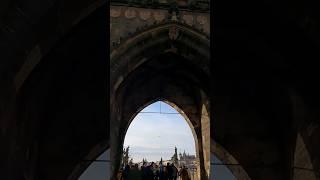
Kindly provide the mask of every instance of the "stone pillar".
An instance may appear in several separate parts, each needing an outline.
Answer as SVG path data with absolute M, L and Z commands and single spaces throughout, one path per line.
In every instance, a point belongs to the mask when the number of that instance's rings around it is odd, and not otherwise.
M 118 172 L 121 164 L 120 163 L 122 156 L 123 144 L 122 144 L 124 136 L 122 128 L 121 120 L 121 113 L 116 104 L 111 104 L 110 117 L 110 149 L 111 173 L 111 178 L 112 180 L 116 179 L 117 175 Z
M 201 129 L 203 148 L 203 152 L 204 166 L 206 173 L 209 178 L 210 174 L 210 118 L 209 116 L 206 108 L 204 104 L 202 107 L 201 122 Z
M 199 171 L 198 171 L 200 174 L 200 180 L 208 180 L 208 175 L 207 175 L 205 167 L 204 154 L 202 133 L 201 127 L 196 128 L 195 130 L 197 134 L 198 141 L 199 157 L 198 156 L 199 160 L 199 169 L 198 167 Z
M 16 94 L 15 89 L 13 77 L 2 69 L 0 69 L 0 121 L 0 175 L 1 179 L 17 179 L 23 177 L 23 170 L 22 162 L 24 154 L 24 149 L 22 145 L 23 140 L 22 142 L 19 138 L 19 131 L 18 126 L 15 115 L 15 98 Z

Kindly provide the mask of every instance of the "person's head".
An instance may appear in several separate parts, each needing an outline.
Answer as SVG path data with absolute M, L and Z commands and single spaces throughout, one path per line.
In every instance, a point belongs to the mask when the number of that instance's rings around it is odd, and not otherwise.
M 170 163 L 167 163 L 167 167 L 171 166 L 170 165 Z

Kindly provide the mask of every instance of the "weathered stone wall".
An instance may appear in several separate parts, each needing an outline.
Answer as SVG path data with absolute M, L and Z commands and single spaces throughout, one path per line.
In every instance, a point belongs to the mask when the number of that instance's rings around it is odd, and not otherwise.
M 117 169 L 117 164 L 119 157 L 115 148 L 122 149 L 122 139 L 117 139 L 120 133 L 124 138 L 126 128 L 131 122 L 119 123 L 122 121 L 130 121 L 132 114 L 136 112 L 134 107 L 137 102 L 144 101 L 140 106 L 147 102 L 146 98 L 152 94 L 149 101 L 155 100 L 151 98 L 164 98 L 177 104 L 177 106 L 188 109 L 185 112 L 190 115 L 190 110 L 197 112 L 195 107 L 199 106 L 191 102 L 180 102 L 186 98 L 181 95 L 175 91 L 186 91 L 180 89 L 173 88 L 174 86 L 167 81 L 162 82 L 166 76 L 158 76 L 162 74 L 160 69 L 164 69 L 169 68 L 161 64 L 153 67 L 160 70 L 156 75 L 149 75 L 145 72 L 139 76 L 139 81 L 144 80 L 145 82 L 139 86 L 139 89 L 143 88 L 145 93 L 141 95 L 141 90 L 133 90 L 136 85 L 131 83 L 138 81 L 138 80 L 127 80 L 127 71 L 134 75 L 134 70 L 145 66 L 150 59 L 155 58 L 161 58 L 161 54 L 166 54 L 167 50 L 171 48 L 168 43 L 170 43 L 169 30 L 173 27 L 178 27 L 180 31 L 176 43 L 179 50 L 179 56 L 186 57 L 196 65 L 205 69 L 208 69 L 209 55 L 210 17 L 210 12 L 202 12 L 183 10 L 179 10 L 179 15 L 175 20 L 175 16 L 169 13 L 168 9 L 164 8 L 156 9 L 138 7 L 118 6 L 112 5 L 110 9 L 110 30 L 111 34 L 110 38 L 111 58 L 111 87 L 116 90 L 121 88 L 130 89 L 124 99 L 124 93 L 119 90 L 115 92 L 123 98 L 118 97 L 116 101 L 111 100 L 111 106 L 116 107 L 115 102 L 120 111 L 116 113 L 120 118 L 119 122 L 116 122 L 117 117 L 112 116 L 111 125 L 113 128 L 111 131 L 111 143 L 113 148 L 111 151 L 111 160 L 115 161 L 112 167 L 115 172 Z M 201 172 L 202 179 L 208 178 L 210 162 L 209 152 L 205 152 L 203 147 L 207 147 L 210 143 L 209 139 L 210 129 L 209 120 L 202 122 L 200 116 L 191 115 L 189 117 L 192 123 L 191 127 L 195 130 L 195 137 L 197 153 L 199 160 L 199 177 Z M 160 78 L 156 84 L 148 86 L 147 83 L 157 81 L 155 77 Z M 146 89 L 158 87 L 157 90 L 146 90 Z M 200 53 L 195 56 L 189 56 L 195 52 Z M 200 54 L 206 56 L 199 60 Z M 112 100 L 116 95 L 111 93 Z M 154 77 L 152 80 L 144 77 Z M 119 84 L 132 84 L 124 86 Z M 173 79 L 175 73 L 171 73 Z M 194 99 L 199 95 L 194 95 Z M 206 134 L 201 132 L 206 130 Z M 157 91 L 161 89 L 162 93 Z M 130 103 L 126 102 L 130 99 Z M 189 107 L 185 106 L 189 103 Z M 146 68 L 147 72 L 150 69 Z M 147 31 L 150 29 L 154 31 Z M 155 73 L 154 70 L 150 72 Z
M 169 15 L 168 10 L 164 9 L 153 9 L 141 8 L 122 6 L 110 6 L 110 44 L 111 50 L 114 45 L 124 40 L 129 39 L 132 35 L 142 31 L 146 29 L 161 23 L 167 22 Z M 205 13 L 184 11 L 180 11 L 181 17 L 180 22 L 189 26 L 204 33 L 208 36 L 210 35 L 210 12 Z
M 251 180 L 251 178 L 250 178 L 245 170 L 234 157 L 219 144 L 213 140 L 211 140 L 211 145 L 210 150 L 212 158 L 214 156 L 215 156 L 224 163 L 225 163 L 227 167 L 232 173 L 237 180 Z M 212 164 L 214 163 L 212 160 L 211 171 L 210 177 L 211 179 L 213 178 L 213 174 L 211 173 L 214 173 L 216 165 Z
M 311 180 L 317 180 L 314 167 L 313 166 L 310 155 L 307 150 L 303 140 L 300 134 L 298 134 L 297 138 L 295 151 L 294 155 L 293 180 L 302 180 L 306 179 Z
M 107 76 L 105 67 L 107 67 L 106 38 L 105 7 L 98 10 L 75 27 L 68 36 L 64 37 L 45 57 L 41 57 L 41 62 L 33 69 L 28 65 L 29 72 L 21 76 L 25 79 L 18 92 L 14 88 L 14 81 L 8 77 L 4 78 L 0 77 L 0 82 L 6 89 L 0 88 L 0 106 L 5 103 L 5 114 L 0 113 L 1 130 L 0 139 L 0 176 L 2 180 L 23 179 L 33 180 L 38 179 L 66 179 L 78 163 L 82 163 L 83 158 L 88 154 L 91 149 L 99 143 L 106 141 L 109 129 L 107 121 L 106 108 L 106 86 Z

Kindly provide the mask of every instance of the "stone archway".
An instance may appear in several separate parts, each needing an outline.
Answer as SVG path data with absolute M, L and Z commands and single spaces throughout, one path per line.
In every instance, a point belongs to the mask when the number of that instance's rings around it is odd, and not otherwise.
M 211 139 L 211 147 L 210 152 L 225 164 L 225 165 L 231 172 L 237 180 L 252 180 L 244 169 L 234 157 L 226 150 L 219 144 L 215 141 Z M 214 169 L 214 166 L 213 167 Z
M 192 131 L 195 140 L 197 157 L 198 157 L 198 161 L 201 165 L 197 169 L 208 171 L 207 167 L 205 165 L 209 163 L 210 163 L 209 157 L 207 157 L 203 154 L 205 154 L 204 150 L 204 146 L 210 146 L 210 144 L 204 144 L 203 138 L 206 134 L 210 136 L 210 127 L 205 128 L 201 128 L 203 125 L 200 118 L 198 120 L 197 116 L 193 115 L 188 110 L 187 108 L 190 108 L 190 104 L 189 107 L 183 106 L 180 108 L 174 103 L 173 103 L 168 100 L 164 101 L 174 107 L 177 111 L 181 113 L 181 114 L 187 122 Z M 123 112 L 123 114 L 127 114 L 128 115 L 121 116 L 121 119 L 118 126 L 121 128 L 118 134 L 118 139 L 115 141 L 118 141 L 118 146 L 122 147 L 117 150 L 123 149 L 122 148 L 123 142 L 125 137 L 126 131 L 128 128 L 132 120 L 138 112 L 139 111 L 133 112 L 133 113 L 127 110 L 127 111 Z M 115 161 L 120 162 L 120 156 L 118 156 L 111 160 Z M 115 128 L 116 127 L 117 127 L 114 123 L 111 127 Z M 201 176 L 205 176 L 203 171 Z M 112 132 L 113 133 L 111 129 L 111 136 L 112 136 Z M 195 106 L 191 108 L 195 109 Z M 182 111 L 187 111 L 187 113 L 186 113 Z M 126 109 L 126 107 L 123 108 Z M 200 174 L 197 175 L 200 176 Z M 125 127 L 123 128 L 120 127 Z M 111 138 L 113 141 L 112 137 Z
M 111 52 L 110 69 L 111 67 L 110 88 L 111 126 L 111 147 L 116 147 L 111 153 L 111 160 L 114 165 L 112 172 L 115 174 L 119 165 L 118 161 L 119 157 L 118 153 L 122 148 L 122 140 L 118 138 L 119 134 L 124 134 L 128 125 L 126 121 L 132 118 L 137 111 L 146 104 L 156 99 L 165 99 L 175 104 L 187 114 L 190 120 L 194 125 L 196 134 L 201 134 L 201 123 L 202 105 L 207 103 L 208 99 L 204 101 L 202 94 L 208 95 L 210 87 L 204 82 L 208 82 L 210 74 L 208 65 L 210 60 L 209 41 L 206 36 L 193 29 L 182 24 L 169 22 L 164 24 L 157 25 L 128 39 Z M 202 178 L 207 180 L 208 176 L 205 170 L 203 152 L 200 152 L 200 162 Z M 172 27 L 179 29 L 179 34 L 176 40 L 172 41 L 169 36 L 169 32 Z M 198 135 L 199 150 L 203 151 L 203 144 L 202 135 Z M 175 47 L 170 46 L 173 41 Z
M 291 147 L 291 175 L 290 179 L 296 180 L 305 179 L 305 178 L 313 180 L 314 179 L 319 179 L 320 175 L 318 170 L 319 168 L 319 163 L 317 160 L 317 153 L 320 151 L 317 151 L 318 143 L 318 132 L 319 124 L 315 120 L 317 119 L 309 108 L 306 100 L 296 91 L 290 88 L 290 92 L 289 90 L 292 106 L 293 128 L 294 130 L 291 137 L 292 144 Z
M 165 103 L 170 106 L 178 112 L 179 112 L 188 125 L 192 133 L 193 137 L 193 139 L 195 142 L 196 157 L 198 162 L 198 166 L 197 169 L 200 169 L 199 160 L 199 156 L 202 151 L 200 149 L 198 141 L 199 137 L 200 136 L 204 134 L 210 134 L 210 127 L 204 131 L 201 130 L 201 132 L 197 131 L 196 132 L 195 125 L 197 125 L 194 120 L 190 120 L 190 119 L 186 113 L 179 107 L 175 104 L 165 99 L 155 99 L 157 100 L 153 100 L 147 103 L 136 111 L 131 117 L 130 119 L 125 119 L 125 127 L 126 127 L 123 133 L 120 134 L 121 138 L 121 143 L 123 146 L 125 138 L 125 137 L 130 126 L 135 117 L 139 114 L 141 110 L 154 103 L 159 101 Z M 200 171 L 196 171 L 198 172 L 198 179 L 200 179 Z M 211 162 L 209 161 L 208 161 L 209 164 Z M 205 161 L 206 162 L 207 164 L 207 161 Z
M 100 155 L 106 151 L 110 150 L 109 143 L 107 142 L 103 142 L 92 148 L 92 149 L 83 159 L 83 161 L 78 164 L 70 174 L 67 180 L 78 180 L 80 176 L 84 173 L 94 160 Z
M 15 75 L 14 79 L 15 89 L 18 93 L 20 89 L 36 67 L 46 55 L 50 53 L 60 42 L 64 37 L 69 35 L 77 26 L 88 17 L 99 10 L 107 7 L 105 0 L 100 1 L 98 0 L 89 0 L 86 2 L 79 3 L 79 1 L 75 2 L 63 2 L 65 3 L 64 7 L 69 7 L 67 8 L 63 8 L 59 11 L 50 13 L 42 12 L 41 16 L 45 15 L 49 17 L 54 15 L 54 13 L 59 13 L 61 16 L 59 21 L 63 21 L 58 25 L 60 30 L 59 34 L 53 30 L 57 28 L 50 28 L 46 29 L 45 33 L 40 33 L 45 35 L 33 43 L 28 47 L 28 52 L 23 62 Z M 52 3 L 45 3 L 41 5 L 41 8 L 46 9 L 52 8 Z M 44 24 L 45 27 L 47 22 L 48 21 L 40 19 L 39 22 L 40 24 Z M 75 9 L 75 6 L 69 6 L 73 3 L 77 3 L 82 4 Z M 72 11 L 68 8 L 72 7 Z M 33 32 L 30 32 L 31 37 Z M 35 32 L 38 30 L 37 28 Z M 36 19 L 38 18 L 34 17 Z
M 210 138 L 210 126 L 206 129 L 204 128 L 200 130 L 202 131 L 196 131 L 195 127 L 197 124 L 196 125 L 194 121 L 191 121 L 187 114 L 179 107 L 175 104 L 165 99 L 159 99 L 149 102 L 137 111 L 127 122 L 126 128 L 124 134 L 120 137 L 123 137 L 122 142 L 122 144 L 124 144 L 125 136 L 132 122 L 139 112 L 146 107 L 155 102 L 161 101 L 162 102 L 167 104 L 177 111 L 181 115 L 188 125 L 191 131 L 193 136 L 193 140 L 195 141 L 195 145 L 196 155 L 198 163 L 197 169 L 200 169 L 199 159 L 200 153 L 206 151 L 206 149 L 204 149 L 211 145 L 209 144 L 202 143 L 202 146 L 207 146 L 204 148 L 200 148 L 198 140 L 200 139 L 199 136 L 209 136 L 206 138 Z M 204 167 L 208 175 L 209 175 L 207 167 L 210 171 L 210 154 L 208 160 L 205 154 L 205 152 L 204 155 L 204 159 L 205 167 Z M 200 171 L 196 171 L 198 172 L 197 177 L 198 175 L 198 179 L 200 179 Z M 209 166 L 208 167 L 205 165 L 209 164 Z
M 205 73 L 210 74 L 209 66 L 210 56 L 210 44 L 209 40 L 207 36 L 185 25 L 177 23 L 164 23 L 166 24 L 161 24 L 146 30 L 128 39 L 120 45 L 121 46 L 113 50 L 110 55 L 110 67 L 111 71 L 110 84 L 110 93 L 113 93 L 118 87 L 121 83 L 125 76 L 126 76 L 140 65 L 151 58 L 167 51 L 174 50 L 169 47 L 170 41 L 169 36 L 169 32 L 170 28 L 175 27 L 179 29 L 179 36 L 176 42 L 178 47 L 183 47 L 180 53 L 185 56 L 187 60 L 190 60 L 202 69 Z M 123 66 L 127 67 L 119 72 L 119 68 Z M 109 96 L 112 98 L 114 96 Z
M 7 146 L 10 153 L 6 167 L 8 176 L 12 179 L 67 179 L 76 166 L 83 161 L 85 157 L 93 147 L 102 142 L 106 145 L 109 127 L 107 122 L 105 84 L 106 80 L 105 67 L 107 66 L 106 59 L 105 48 L 107 44 L 105 40 L 101 40 L 101 35 L 106 35 L 106 30 L 102 28 L 105 24 L 102 18 L 105 18 L 104 7 L 98 9 L 81 22 L 46 55 L 28 77 L 18 92 L 14 110 L 15 116 L 12 120 L 13 124 L 8 146 Z M 94 35 L 86 35 L 91 29 Z M 7 178 L 4 174 L 2 177 Z
M 316 172 L 313 166 L 311 158 L 309 153 L 307 149 L 303 139 L 300 133 L 297 134 L 296 143 L 294 144 L 296 144 L 294 152 L 293 169 L 293 175 L 292 179 L 295 180 L 301 180 L 305 179 L 312 180 L 317 180 L 317 176 L 315 172 Z
M 194 127 L 195 124 L 191 121 L 184 111 L 175 104 L 167 100 L 163 99 L 156 99 L 158 100 L 154 100 L 147 103 L 136 111 L 136 113 L 134 113 L 127 123 L 126 128 L 124 134 L 126 134 L 128 129 L 130 126 L 135 117 L 139 114 L 139 112 L 151 104 L 155 103 L 156 102 L 160 101 L 167 104 L 180 113 L 180 114 L 184 119 L 190 128 L 193 135 L 195 142 L 195 147 L 197 155 L 199 152 L 198 148 L 197 135 L 195 130 Z

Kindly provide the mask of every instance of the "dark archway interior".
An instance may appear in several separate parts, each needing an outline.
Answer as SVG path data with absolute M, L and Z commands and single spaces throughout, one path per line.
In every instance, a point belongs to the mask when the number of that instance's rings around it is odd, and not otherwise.
M 101 149 L 98 148 L 96 154 L 90 158 L 95 159 L 107 146 L 108 135 L 109 127 L 107 121 L 107 97 L 106 89 L 107 73 L 105 69 L 107 66 L 106 41 L 105 10 L 106 6 L 102 6 L 86 18 L 62 39 L 56 45 L 41 61 L 33 71 L 18 93 L 17 100 L 17 129 L 16 136 L 12 137 L 19 144 L 10 160 L 10 167 L 16 170 L 9 175 L 21 178 L 54 179 L 67 179 L 77 164 L 86 163 L 88 162 L 83 162 L 90 151 L 100 145 Z
M 107 34 L 108 30 L 106 6 L 98 10 L 77 26 L 71 29 L 77 19 L 84 16 L 80 12 L 98 2 L 94 0 L 64 1 L 12 1 L 2 0 L 0 4 L 0 60 L 0 121 L 1 125 L 0 144 L 0 171 L 2 179 L 65 179 L 81 161 L 96 145 L 105 141 L 109 131 L 106 110 L 111 110 L 110 125 L 116 132 L 109 136 L 119 135 L 120 128 L 116 121 L 122 119 L 129 120 L 140 106 L 157 98 L 166 98 L 179 105 L 186 112 L 198 114 L 198 105 L 201 101 L 199 89 L 210 95 L 211 137 L 227 150 L 241 165 L 253 180 L 273 180 L 292 179 L 296 136 L 300 133 L 313 165 L 313 169 L 308 169 L 319 177 L 320 159 L 319 89 L 318 84 L 319 73 L 317 63 L 319 56 L 320 38 L 318 7 L 316 3 L 301 0 L 291 1 L 278 1 L 272 0 L 248 2 L 244 1 L 216 1 L 213 11 L 214 21 L 212 32 L 213 39 L 212 44 L 213 49 L 211 61 L 211 79 L 201 75 L 200 67 L 208 67 L 209 63 L 186 65 L 185 61 L 171 65 L 167 60 L 176 55 L 168 53 L 164 61 L 151 61 L 145 64 L 154 71 L 140 68 L 126 76 L 126 68 L 133 68 L 137 63 L 121 65 L 117 74 L 107 74 L 108 61 Z M 26 60 L 26 57 L 35 46 L 39 46 L 41 50 L 42 60 L 18 92 L 16 92 L 15 79 L 17 73 Z M 118 101 L 111 100 L 109 109 L 107 99 L 107 78 L 114 78 L 110 89 L 117 86 L 115 76 L 124 78 L 123 84 L 110 95 Z M 148 60 L 158 49 L 162 55 L 165 50 L 161 47 L 149 48 L 139 44 Z M 173 74 L 155 77 L 155 82 L 150 75 L 159 72 L 163 73 L 167 71 Z M 158 40 L 168 42 L 166 29 Z M 205 49 L 203 45 L 196 44 L 195 49 Z M 187 46 L 192 46 L 193 39 L 189 37 Z M 198 56 L 184 56 L 202 61 Z M 150 39 L 144 43 L 149 43 L 155 39 Z M 110 70 L 115 70 L 110 62 Z M 120 144 L 112 144 L 120 149 Z M 115 114 L 121 114 L 126 117 L 119 117 Z M 160 83 L 171 82 L 165 86 Z M 197 88 L 187 86 L 191 83 Z M 185 103 L 192 105 L 182 107 Z M 182 67 L 182 71 L 174 71 Z M 139 59 L 145 57 L 140 54 Z
M 202 174 L 203 177 L 207 176 L 203 166 L 204 162 L 202 149 L 201 120 L 202 106 L 205 100 L 204 99 L 203 94 L 209 92 L 208 84 L 204 83 L 209 80 L 209 75 L 195 63 L 195 59 L 188 59 L 183 57 L 183 53 L 163 52 L 159 51 L 159 49 L 153 49 L 151 54 L 159 54 L 152 57 L 135 68 L 126 76 L 119 86 L 115 93 L 116 104 L 112 104 L 112 106 L 119 107 L 120 111 L 116 115 L 115 119 L 119 118 L 120 122 L 111 124 L 112 127 L 119 127 L 120 136 L 115 137 L 114 145 L 118 145 L 112 147 L 115 154 L 115 171 L 117 171 L 120 160 L 120 155 L 116 155 L 117 150 L 121 150 L 126 130 L 133 118 L 141 108 L 148 104 L 157 100 L 166 100 L 172 102 L 183 111 L 189 118 L 197 134 L 200 152 L 200 162 L 203 171 Z M 124 70 L 118 67 L 117 71 L 125 71 L 129 66 L 123 66 Z M 133 63 L 130 67 L 136 67 Z M 180 45 L 178 49 L 182 48 L 184 47 Z M 112 137 L 115 132 L 111 132 Z
M 314 169 L 304 170 L 315 174 L 319 168 L 319 146 L 314 143 L 319 141 L 319 121 L 315 120 L 319 117 L 318 109 L 319 89 L 316 84 L 319 74 L 314 60 L 319 59 L 319 16 L 315 14 L 316 10 L 313 3 L 302 1 L 254 1 L 221 1 L 216 4 L 214 12 L 215 21 L 214 28 L 214 49 L 212 67 L 213 87 L 212 108 L 213 118 L 211 133 L 217 142 L 227 149 L 239 162 L 246 170 L 252 179 L 292 179 L 292 173 L 296 168 L 293 164 L 295 144 L 297 132 L 303 132 L 307 148 L 312 158 Z

